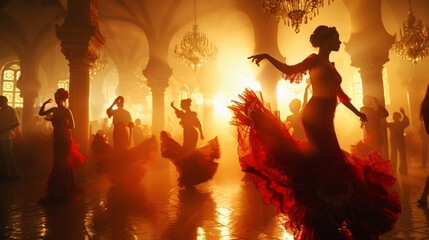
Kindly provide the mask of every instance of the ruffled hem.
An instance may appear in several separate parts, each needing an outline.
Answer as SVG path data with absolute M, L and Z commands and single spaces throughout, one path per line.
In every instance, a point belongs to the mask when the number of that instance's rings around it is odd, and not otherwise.
M 153 136 L 144 140 L 139 144 L 129 149 L 123 150 L 115 149 L 108 144 L 103 137 L 98 134 L 96 134 L 93 139 L 92 146 L 93 155 L 96 162 L 97 173 L 103 175 L 107 175 L 108 179 L 114 184 L 119 185 L 129 186 L 138 184 L 145 175 L 148 167 L 150 167 L 155 160 L 158 152 L 158 144 L 154 135 Z
M 178 186 L 183 187 L 191 187 L 208 181 L 212 179 L 217 171 L 218 167 L 218 163 L 214 161 L 220 158 L 220 148 L 217 136 L 204 145 L 187 154 L 185 154 L 182 146 L 173 139 L 170 136 L 167 132 L 163 131 L 161 133 L 161 153 L 162 157 L 167 158 L 174 164 L 179 174 L 178 182 Z
M 285 227 L 291 230 L 302 239 L 341 239 L 350 233 L 357 239 L 373 239 L 391 229 L 398 219 L 401 209 L 399 199 L 395 191 L 391 189 L 395 183 L 395 178 L 390 167 L 390 161 L 381 159 L 380 155 L 376 152 L 371 152 L 362 160 L 344 151 L 336 155 L 345 157 L 341 159 L 332 159 L 336 156 L 321 156 L 313 155 L 305 149 L 306 144 L 294 140 L 278 116 L 265 106 L 261 96 L 250 90 L 245 90 L 230 108 L 233 112 L 234 116 L 232 124 L 237 126 L 239 146 L 238 148 L 240 164 L 243 171 L 251 175 L 253 182 L 266 203 L 275 205 L 280 213 L 286 216 Z M 346 233 L 338 230 L 342 225 L 346 225 Z

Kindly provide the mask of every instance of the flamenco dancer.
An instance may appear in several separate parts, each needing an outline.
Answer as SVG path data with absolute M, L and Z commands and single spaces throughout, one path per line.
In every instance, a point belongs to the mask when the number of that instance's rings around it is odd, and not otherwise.
M 114 101 L 110 107 L 105 111 L 109 118 L 113 116 L 113 146 L 109 144 L 103 131 L 99 131 L 94 137 L 91 148 L 96 162 L 98 174 L 107 175 L 109 180 L 115 185 L 128 186 L 133 186 L 138 184 L 145 175 L 147 169 L 156 158 L 156 154 L 158 151 L 158 145 L 155 136 L 145 139 L 131 148 L 129 147 L 132 134 L 132 129 L 134 125 L 130 113 L 124 109 L 124 98 L 119 95 Z M 116 105 L 117 109 L 112 109 Z
M 197 113 L 191 110 L 191 99 L 183 99 L 181 102 L 181 110 L 175 107 L 172 101 L 171 106 L 175 111 L 176 116 L 180 119 L 180 124 L 183 128 L 183 146 L 178 143 L 172 138 L 168 132 L 162 131 L 160 135 L 161 143 L 161 151 L 162 157 L 167 158 L 174 164 L 179 173 L 178 184 L 180 187 L 193 188 L 194 186 L 212 179 L 218 168 L 218 163 L 214 160 L 220 158 L 220 150 L 217 136 L 201 147 L 197 148 L 198 136 L 198 132 L 202 141 L 204 137 L 201 124 L 197 116 Z
M 53 128 L 53 163 L 47 184 L 47 196 L 40 199 L 39 204 L 50 204 L 61 203 L 73 200 L 74 197 L 81 192 L 81 190 L 76 183 L 74 171 L 79 166 L 85 162 L 85 156 L 78 151 L 79 145 L 74 140 L 72 136 L 72 131 L 75 126 L 73 115 L 70 109 L 66 107 L 65 102 L 69 97 L 69 93 L 63 88 L 59 88 L 55 93 L 55 100 L 57 107 L 50 108 L 49 110 L 45 110 L 46 104 L 51 103 L 52 99 L 45 101 L 42 105 L 39 111 L 39 116 L 46 116 L 45 119 L 52 122 Z
M 302 80 L 302 74 L 308 71 L 311 79 L 313 94 L 303 111 L 302 121 L 309 144 L 300 144 L 291 137 L 282 121 L 265 106 L 262 97 L 248 89 L 240 95 L 240 101 L 230 106 L 235 116 L 232 124 L 237 126 L 238 132 L 240 161 L 243 171 L 250 173 L 255 185 L 266 202 L 275 205 L 281 214 L 286 215 L 285 227 L 293 231 L 296 239 L 307 240 L 338 240 L 342 239 L 369 240 L 379 239 L 380 235 L 392 229 L 398 218 L 401 211 L 400 202 L 396 192 L 391 189 L 395 181 L 389 161 L 381 159 L 379 154 L 374 153 L 360 159 L 340 149 L 334 127 L 334 115 L 338 100 L 359 117 L 361 121 L 366 121 L 366 116 L 355 108 L 340 86 L 342 79 L 335 67 L 329 60 L 329 56 L 332 51 L 338 51 L 340 47 L 339 35 L 335 27 L 318 26 L 310 37 L 311 46 L 320 48 L 318 54 L 312 54 L 298 64 L 290 66 L 279 61 L 266 53 L 248 57 L 257 65 L 265 59 L 287 76 L 291 82 Z

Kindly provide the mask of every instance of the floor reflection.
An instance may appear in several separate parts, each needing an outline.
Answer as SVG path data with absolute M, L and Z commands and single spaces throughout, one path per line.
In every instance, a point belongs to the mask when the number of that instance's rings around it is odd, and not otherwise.
M 120 186 L 112 185 L 107 191 L 94 205 L 87 213 L 85 218 L 86 226 L 88 230 L 88 234 L 95 239 L 137 239 L 137 236 L 144 234 L 149 235 L 152 229 L 157 229 L 151 224 L 155 222 L 156 216 L 156 208 L 151 203 L 150 197 L 143 186 L 129 188 Z
M 36 201 L 42 196 L 47 176 L 26 178 L 25 176 L 18 182 L 0 182 L 0 239 L 64 239 L 68 240 L 95 239 L 192 240 L 223 240 L 292 239 L 291 234 L 285 231 L 274 208 L 264 204 L 256 189 L 252 185 L 241 181 L 241 177 L 231 177 L 221 171 L 215 180 L 198 186 L 194 189 L 186 190 L 177 187 L 177 175 L 174 168 L 164 170 L 154 168 L 147 174 L 141 184 L 133 188 L 122 188 L 111 184 L 107 179 L 95 176 L 84 183 L 85 193 L 79 200 L 71 203 L 49 206 L 39 206 Z M 429 239 L 429 210 L 427 206 L 418 207 L 416 202 L 420 196 L 429 169 L 411 168 L 409 176 L 398 176 L 397 190 L 401 198 L 403 211 L 395 229 L 379 238 L 383 240 L 414 239 Z
M 85 229 L 84 222 L 84 218 L 86 210 L 86 206 L 81 202 L 75 202 L 77 203 L 64 204 L 49 206 L 40 207 L 43 209 L 39 218 L 41 229 L 40 237 L 44 239 L 58 239 L 71 240 L 86 239 L 87 233 Z
M 175 213 L 175 219 L 173 219 L 162 235 L 160 239 L 169 240 L 176 240 L 180 235 L 180 239 L 207 239 L 205 231 L 203 227 L 205 221 L 209 221 L 214 218 L 216 205 L 211 195 L 211 192 L 205 192 L 194 187 L 193 189 L 182 189 L 178 191 L 177 198 L 177 203 Z

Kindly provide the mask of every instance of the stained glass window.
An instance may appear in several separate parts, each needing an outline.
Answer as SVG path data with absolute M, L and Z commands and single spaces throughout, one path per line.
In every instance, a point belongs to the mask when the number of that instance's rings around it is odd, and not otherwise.
M 18 61 L 13 61 L 3 66 L 1 73 L 1 83 L 0 94 L 6 96 L 8 99 L 8 104 L 13 107 L 16 108 L 22 108 L 23 106 L 23 99 L 20 95 L 20 91 L 17 87 L 17 82 L 21 74 L 21 72 L 20 65 Z
M 69 90 L 69 79 L 62 79 L 64 80 L 59 80 L 58 84 L 58 88 L 63 88 L 67 90 Z

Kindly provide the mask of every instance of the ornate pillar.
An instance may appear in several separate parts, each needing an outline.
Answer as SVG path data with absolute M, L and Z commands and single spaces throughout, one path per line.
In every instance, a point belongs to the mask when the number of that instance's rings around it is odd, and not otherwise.
M 278 24 L 273 17 L 269 18 L 265 15 L 259 2 L 260 1 L 240 1 L 240 9 L 249 16 L 254 29 L 255 45 L 254 53 L 268 53 L 274 57 L 281 61 L 284 58 L 279 51 L 277 39 L 278 29 Z M 277 98 L 276 91 L 277 83 L 281 76 L 280 72 L 267 62 L 261 65 L 261 69 L 257 77 L 261 85 L 265 101 L 269 102 L 273 110 L 277 109 Z
M 172 70 L 168 64 L 167 61 L 153 56 L 152 55 L 149 59 L 148 65 L 144 71 L 143 70 L 144 74 L 147 78 L 148 87 L 150 87 L 152 94 L 152 133 L 158 138 L 161 131 L 165 129 L 165 106 L 164 97 L 165 91 L 168 86 L 168 80 L 172 74 Z
M 21 64 L 21 75 L 17 83 L 17 86 L 20 90 L 20 94 L 24 101 L 23 108 L 21 123 L 21 128 L 24 134 L 32 134 L 35 126 L 34 117 L 34 112 L 35 100 L 38 95 L 38 92 L 40 88 L 40 83 L 37 76 L 35 68 L 36 64 L 33 56 L 24 56 L 20 58 Z
M 360 1 L 348 0 L 344 0 L 345 5 L 349 9 L 351 25 L 351 35 L 350 39 L 345 45 L 345 50 L 351 55 L 351 65 L 360 69 L 360 73 L 362 80 L 362 85 L 363 95 L 371 95 L 376 97 L 383 106 L 385 106 L 385 101 L 383 81 L 382 75 L 383 65 L 389 61 L 389 51 L 394 41 L 394 37 L 387 33 L 382 22 L 381 15 L 381 0 L 365 0 Z M 382 121 L 384 140 L 382 155 L 388 157 L 387 132 L 385 124 L 386 120 Z
M 57 26 L 56 35 L 61 41 L 62 51 L 69 63 L 70 75 L 70 94 L 69 105 L 74 115 L 76 126 L 74 133 L 75 138 L 80 145 L 80 150 L 87 156 L 89 152 L 89 105 L 90 83 L 90 70 L 91 66 L 99 56 L 99 49 L 104 45 L 104 39 L 99 31 L 98 22 L 98 0 L 82 0 L 78 1 L 67 1 L 67 14 L 64 22 L 61 26 Z

